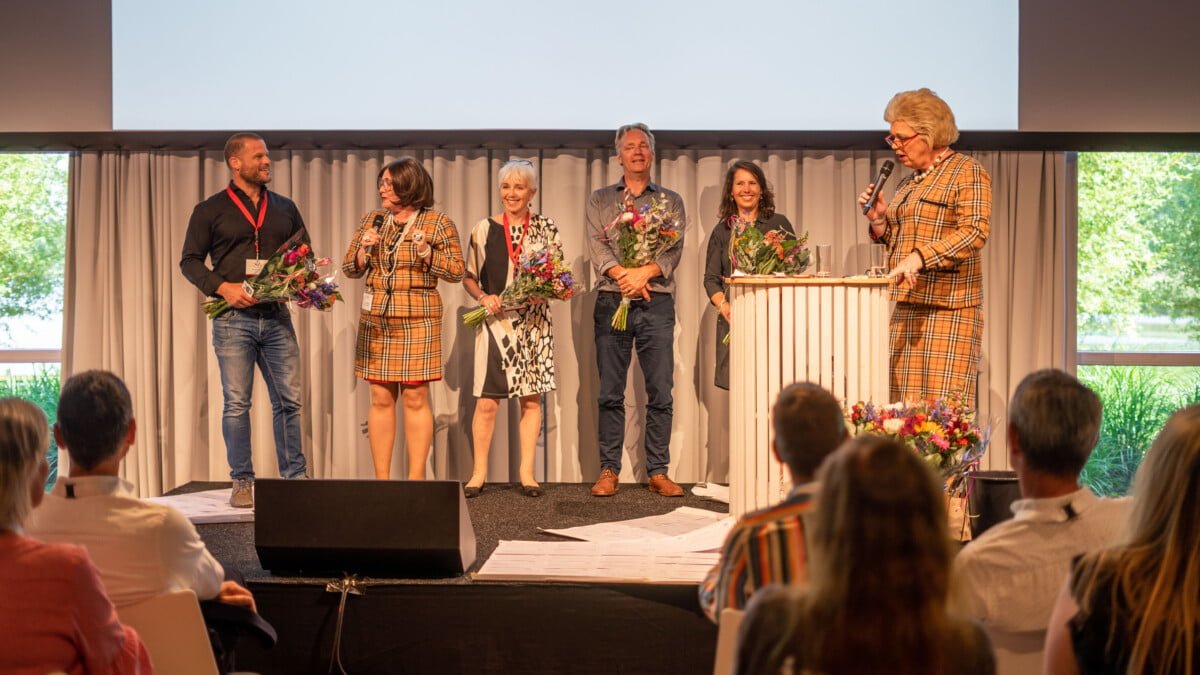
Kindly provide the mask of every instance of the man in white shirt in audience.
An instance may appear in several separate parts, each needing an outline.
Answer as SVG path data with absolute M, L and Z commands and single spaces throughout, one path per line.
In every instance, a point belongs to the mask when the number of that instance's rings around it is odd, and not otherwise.
M 955 559 L 956 591 L 953 602 L 959 613 L 982 622 L 996 650 L 998 673 L 1042 673 L 1042 645 L 1051 611 L 1076 556 L 1114 544 L 1123 533 L 1131 504 L 1129 499 L 1101 499 L 1079 483 L 1079 476 L 1100 436 L 1101 402 L 1096 394 L 1070 374 L 1049 368 L 1032 373 L 1018 385 L 1009 407 L 1008 442 L 1011 465 L 1017 474 L 1022 498 L 1012 503 L 1013 518 L 993 526 L 964 548 Z
M 120 464 L 137 437 L 129 390 L 115 374 L 93 369 L 70 377 L 62 388 L 54 434 L 57 444 L 70 455 L 70 476 L 59 478 L 52 491 L 33 512 L 27 524 L 27 534 L 45 542 L 82 544 L 100 573 L 111 600 L 119 608 L 184 589 L 192 589 L 201 601 L 211 599 L 255 609 L 252 593 L 235 581 L 226 581 L 223 567 L 208 551 L 191 522 L 182 513 L 170 507 L 143 501 L 131 495 L 131 485 L 119 477 Z

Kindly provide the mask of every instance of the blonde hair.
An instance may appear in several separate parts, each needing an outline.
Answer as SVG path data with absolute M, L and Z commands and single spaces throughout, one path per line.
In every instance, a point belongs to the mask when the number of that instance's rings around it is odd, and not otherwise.
M 1200 665 L 1195 635 L 1200 624 L 1200 514 L 1200 403 L 1180 410 L 1170 418 L 1149 449 L 1136 476 L 1128 542 L 1121 546 L 1085 557 L 1071 586 L 1082 612 L 1090 614 L 1097 605 L 1109 604 L 1113 609 L 1108 630 L 1108 648 L 1121 641 L 1117 636 L 1122 634 L 1129 647 L 1129 672 L 1196 672 Z M 1119 606 L 1134 610 L 1129 624 L 1118 626 Z M 1100 588 L 1111 589 L 1101 597 Z
M 514 177 L 514 175 L 524 181 L 525 185 L 536 192 L 537 188 L 537 173 L 534 165 L 532 161 L 525 159 L 511 159 L 502 166 L 498 171 L 497 180 L 498 185 Z
M 32 507 L 30 500 L 30 483 L 49 446 L 49 425 L 45 413 L 34 404 L 19 398 L 0 398 L 0 530 L 12 530 L 19 529 Z
M 947 103 L 934 92 L 926 87 L 921 89 L 901 92 L 894 95 L 887 105 L 884 114 L 884 120 L 890 124 L 899 121 L 904 121 L 933 148 L 946 147 L 957 141 L 959 134 L 954 115 Z

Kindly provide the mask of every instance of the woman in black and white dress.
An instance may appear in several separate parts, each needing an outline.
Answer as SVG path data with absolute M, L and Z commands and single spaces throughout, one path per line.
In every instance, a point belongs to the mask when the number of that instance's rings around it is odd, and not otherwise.
M 500 294 L 513 281 L 522 250 L 531 251 L 559 244 L 557 229 L 551 219 L 530 212 L 529 205 L 536 192 L 537 177 L 533 164 L 527 160 L 511 160 L 498 173 L 502 212 L 479 222 L 471 231 L 463 286 L 488 312 L 488 317 L 476 335 L 473 392 L 477 399 L 472 426 L 474 461 L 472 474 L 463 491 L 468 498 L 479 496 L 486 479 L 489 451 L 500 401 L 517 397 L 520 403 L 520 481 L 523 494 L 532 497 L 541 496 L 541 487 L 533 476 L 535 448 L 541 425 L 541 395 L 555 389 L 552 327 L 549 309 L 543 299 L 535 299 L 519 307 L 503 307 Z

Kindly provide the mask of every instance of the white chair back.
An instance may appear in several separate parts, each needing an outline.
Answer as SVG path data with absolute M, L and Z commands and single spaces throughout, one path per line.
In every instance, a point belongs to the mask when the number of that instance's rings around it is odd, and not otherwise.
M 155 672 L 173 675 L 217 675 L 218 669 L 196 595 L 190 589 L 157 597 L 118 609 L 118 614 L 122 622 L 133 627 L 138 633 L 149 652 Z
M 744 614 L 743 610 L 731 608 L 724 608 L 719 615 L 718 634 L 713 675 L 729 675 L 733 674 L 737 653 L 737 641 L 739 630 Z

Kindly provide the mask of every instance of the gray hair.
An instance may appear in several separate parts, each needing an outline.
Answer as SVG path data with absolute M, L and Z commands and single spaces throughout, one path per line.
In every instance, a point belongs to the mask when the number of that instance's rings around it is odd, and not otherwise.
M 32 507 L 30 500 L 30 481 L 49 447 L 49 423 L 43 411 L 34 404 L 19 398 L 0 398 L 0 530 L 18 530 Z
M 507 162 L 499 169 L 497 183 L 498 185 L 510 179 L 514 174 L 525 182 L 526 186 L 531 188 L 536 191 L 537 187 L 537 172 L 535 166 L 532 161 L 525 159 L 512 159 Z
M 1069 373 L 1055 369 L 1043 369 L 1030 374 L 1020 382 L 1010 402 L 1009 417 L 1009 428 L 1016 433 L 1018 446 L 1030 468 L 1041 473 L 1074 478 L 1081 472 L 1098 440 L 1102 413 L 1102 403 L 1095 393 Z
M 625 135 L 634 130 L 639 130 L 646 135 L 650 148 L 652 154 L 655 150 L 655 137 L 646 124 L 639 122 L 623 125 L 616 132 L 614 142 L 615 149 L 619 154 L 621 143 Z

